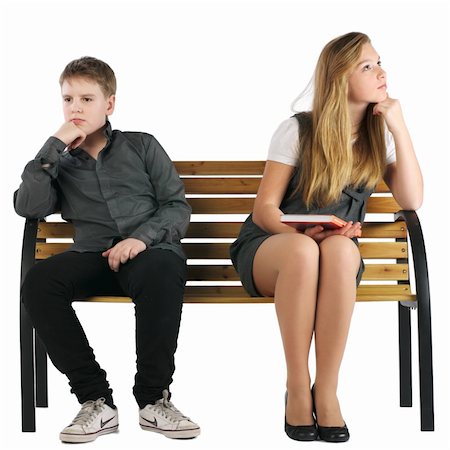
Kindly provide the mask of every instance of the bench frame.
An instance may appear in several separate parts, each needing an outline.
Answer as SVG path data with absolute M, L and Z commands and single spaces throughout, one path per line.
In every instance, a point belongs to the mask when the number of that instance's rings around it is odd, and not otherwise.
M 412 254 L 413 266 L 416 288 L 416 295 L 407 297 L 413 300 L 390 299 L 398 302 L 399 362 L 400 407 L 412 407 L 411 315 L 411 310 L 417 310 L 418 323 L 419 373 L 420 401 L 420 422 L 422 431 L 434 431 L 434 399 L 430 297 L 427 261 L 425 247 L 421 226 L 416 212 L 399 210 L 394 215 L 394 221 L 405 221 Z M 22 422 L 22 432 L 36 432 L 35 407 L 48 407 L 47 363 L 47 356 L 45 348 L 34 329 L 22 302 L 20 302 L 20 344 L 21 366 Z M 248 168 L 257 166 L 256 173 L 261 176 L 264 162 L 260 161 L 238 162 L 229 161 L 215 162 L 200 162 L 174 162 L 181 175 L 198 175 L 201 171 L 198 166 L 205 167 L 209 164 L 220 169 L 212 173 L 236 173 L 238 177 L 251 172 Z M 21 286 L 27 273 L 36 262 L 37 245 L 46 240 L 38 237 L 39 224 L 44 221 L 37 219 L 27 219 L 25 224 L 22 251 L 21 270 Z M 240 295 L 228 298 L 219 288 L 215 294 L 210 292 L 203 299 L 198 297 L 193 298 L 185 297 L 185 302 L 198 303 L 264 303 L 273 302 L 273 298 L 253 298 Z M 230 166 L 245 165 L 246 169 L 229 171 Z M 126 298 L 119 298 L 111 301 L 127 302 L 131 300 Z M 94 297 L 90 301 L 105 301 L 102 297 Z M 406 238 L 395 240 L 405 242 Z M 398 280 L 398 284 L 407 283 Z

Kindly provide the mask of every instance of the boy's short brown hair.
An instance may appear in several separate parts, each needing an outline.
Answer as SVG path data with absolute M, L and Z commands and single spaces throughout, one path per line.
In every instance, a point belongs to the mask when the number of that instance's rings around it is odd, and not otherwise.
M 79 77 L 85 78 L 98 83 L 105 96 L 108 97 L 116 93 L 116 80 L 114 72 L 109 65 L 102 61 L 93 57 L 86 56 L 72 61 L 66 66 L 59 79 L 59 82 L 61 86 L 65 80 L 72 78 Z

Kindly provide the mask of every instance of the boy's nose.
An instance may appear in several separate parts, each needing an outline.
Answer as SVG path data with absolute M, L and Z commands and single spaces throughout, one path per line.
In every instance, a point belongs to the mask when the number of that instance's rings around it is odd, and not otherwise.
M 72 108 L 72 112 L 80 112 L 82 111 L 81 107 L 78 103 L 74 102 L 73 101 Z

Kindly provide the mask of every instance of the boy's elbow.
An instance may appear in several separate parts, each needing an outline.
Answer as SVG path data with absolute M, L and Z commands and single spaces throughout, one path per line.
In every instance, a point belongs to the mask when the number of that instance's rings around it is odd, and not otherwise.
M 44 205 L 32 205 L 26 202 L 22 202 L 15 199 L 14 206 L 15 211 L 18 215 L 27 219 L 38 219 L 46 217 L 54 212 L 54 208 L 49 208 Z

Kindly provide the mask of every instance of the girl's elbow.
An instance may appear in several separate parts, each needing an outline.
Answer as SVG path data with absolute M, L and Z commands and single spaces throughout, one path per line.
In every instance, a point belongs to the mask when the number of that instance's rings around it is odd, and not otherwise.
M 423 202 L 422 198 L 421 200 L 412 205 L 412 210 L 417 210 L 422 206 Z
M 252 213 L 252 220 L 254 224 L 261 228 L 261 223 L 259 219 L 260 217 L 260 215 L 257 210 L 254 210 Z
M 414 199 L 411 200 L 400 204 L 403 210 L 417 210 L 421 207 L 423 202 L 423 198 L 421 196 L 420 198 Z
M 417 195 L 416 197 L 412 203 L 412 208 L 410 209 L 417 210 L 422 206 L 423 202 L 423 188 Z

